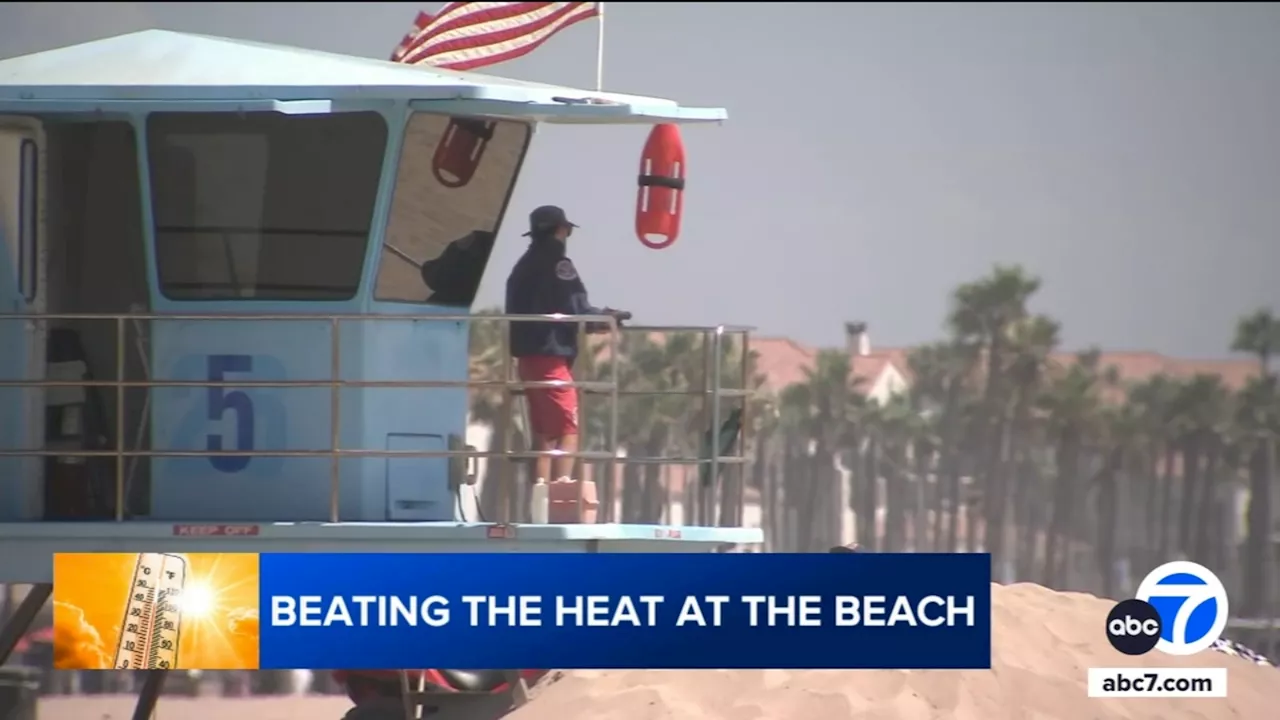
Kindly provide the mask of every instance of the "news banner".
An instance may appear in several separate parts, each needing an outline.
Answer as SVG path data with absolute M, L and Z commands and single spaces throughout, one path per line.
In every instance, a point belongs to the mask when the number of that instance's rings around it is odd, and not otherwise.
M 55 622 L 62 637 L 74 638 L 73 626 L 81 627 L 80 651 L 95 638 L 102 646 L 74 661 L 107 668 L 278 669 L 330 668 L 781 669 L 986 669 L 991 663 L 991 574 L 988 554 L 187 554 L 58 554 L 54 569 Z

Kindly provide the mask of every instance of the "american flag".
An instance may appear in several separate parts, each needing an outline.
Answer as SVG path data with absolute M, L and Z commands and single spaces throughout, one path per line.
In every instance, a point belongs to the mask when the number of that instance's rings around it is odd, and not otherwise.
M 600 17 L 602 2 L 450 2 L 433 15 L 419 13 L 413 28 L 392 54 L 391 60 L 405 64 L 426 65 L 454 70 L 470 70 L 520 57 L 534 50 L 558 31 L 581 21 Z
M 400 60 L 409 49 L 417 35 L 431 22 L 432 16 L 424 12 L 419 12 L 411 29 L 404 37 L 401 42 L 393 51 L 390 60 L 394 62 L 399 62 Z

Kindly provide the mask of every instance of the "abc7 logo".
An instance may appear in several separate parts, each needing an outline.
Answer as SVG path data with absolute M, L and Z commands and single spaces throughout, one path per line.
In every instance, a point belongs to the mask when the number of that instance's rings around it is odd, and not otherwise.
M 1139 586 L 1136 598 L 1120 602 L 1109 613 L 1106 624 L 1107 637 L 1113 647 L 1120 652 L 1129 655 L 1142 655 L 1154 649 L 1173 655 L 1192 655 L 1208 648 L 1221 636 L 1227 622 L 1229 609 L 1225 590 L 1220 580 L 1208 569 L 1198 564 L 1185 561 L 1175 561 L 1161 566 L 1147 575 Z

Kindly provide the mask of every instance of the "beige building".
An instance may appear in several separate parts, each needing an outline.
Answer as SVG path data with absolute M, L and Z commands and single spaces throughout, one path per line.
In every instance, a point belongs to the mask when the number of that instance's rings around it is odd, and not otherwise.
M 1229 389 L 1238 390 L 1259 371 L 1256 359 L 1243 356 L 1230 359 L 1189 359 L 1175 358 L 1151 351 L 1109 351 L 1101 353 L 1101 366 L 1115 368 L 1123 385 L 1142 381 L 1161 373 L 1184 379 L 1202 373 L 1219 375 Z M 905 392 L 910 388 L 912 378 L 908 358 L 912 348 L 883 348 L 873 346 L 867 331 L 848 333 L 846 346 L 851 358 L 851 369 L 855 377 L 859 378 L 867 395 L 883 402 L 894 394 Z M 752 348 L 758 355 L 758 371 L 765 376 L 765 388 L 775 392 L 793 383 L 803 381 L 806 370 L 812 368 L 816 356 L 822 348 L 808 346 L 787 338 L 763 337 L 752 339 Z M 1054 361 L 1065 366 L 1075 361 L 1075 352 L 1058 352 L 1050 356 Z M 1116 398 L 1124 390 L 1118 387 Z

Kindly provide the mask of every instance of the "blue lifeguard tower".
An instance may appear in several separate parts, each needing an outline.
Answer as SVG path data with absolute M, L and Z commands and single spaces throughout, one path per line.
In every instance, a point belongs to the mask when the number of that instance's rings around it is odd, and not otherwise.
M 530 525 L 506 517 L 479 523 L 459 508 L 470 459 L 488 455 L 508 479 L 512 459 L 532 456 L 503 444 L 484 452 L 467 447 L 469 312 L 536 123 L 629 124 L 717 122 L 725 111 L 683 107 L 669 100 L 587 91 L 220 38 L 152 30 L 0 61 L 0 546 L 0 582 L 35 583 L 46 597 L 54 552 L 387 551 L 707 551 L 762 541 L 760 529 L 614 524 Z M 717 374 L 706 387 L 712 428 L 720 422 L 722 392 Z M 743 460 L 714 453 L 686 462 L 720 468 Z M 611 447 L 581 456 L 609 464 L 628 462 Z M 713 350 L 733 328 L 699 328 Z M 424 262 L 449 281 L 446 288 L 424 284 Z M 587 388 L 617 401 L 617 379 Z M 6 631 L 0 648 L 7 656 L 17 638 Z

